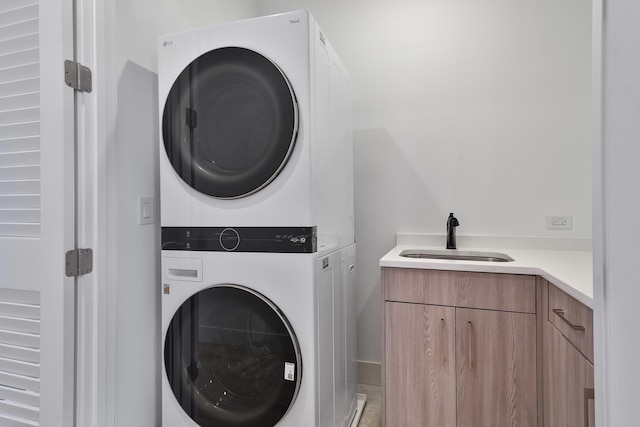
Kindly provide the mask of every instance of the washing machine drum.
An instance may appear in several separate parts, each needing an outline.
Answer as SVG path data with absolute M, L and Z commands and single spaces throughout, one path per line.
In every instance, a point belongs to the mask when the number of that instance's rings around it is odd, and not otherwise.
M 176 79 L 166 99 L 162 120 L 162 135 L 166 152 L 173 167 L 182 180 L 199 192 L 219 198 L 240 198 L 256 192 L 268 185 L 279 173 L 285 165 L 294 147 L 298 130 L 298 107 L 293 90 L 287 78 L 277 65 L 259 53 L 245 48 L 228 47 L 212 50 L 202 55 L 189 64 Z
M 258 427 L 273 426 L 289 411 L 299 391 L 302 369 L 299 347 L 292 329 L 286 318 L 274 304 L 262 295 L 245 287 L 234 285 L 225 285 L 209 288 L 198 293 L 186 301 L 175 314 L 166 333 L 164 347 L 165 373 L 175 397 L 183 409 L 199 426 Z

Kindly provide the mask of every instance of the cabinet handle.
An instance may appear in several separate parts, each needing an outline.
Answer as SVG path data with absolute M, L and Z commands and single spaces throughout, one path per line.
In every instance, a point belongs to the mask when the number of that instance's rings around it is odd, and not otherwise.
M 576 325 L 572 323 L 565 317 L 564 312 L 562 309 L 552 309 L 552 311 L 574 330 L 582 331 L 586 331 L 584 327 L 580 325 Z
M 469 352 L 468 356 L 469 362 L 469 370 L 473 369 L 472 348 L 472 322 L 468 320 L 468 348 Z
M 444 318 L 441 318 L 441 341 L 440 345 L 441 351 L 441 358 L 442 366 L 444 366 L 446 362 L 445 353 L 445 323 Z
M 589 412 L 588 401 L 590 400 L 594 400 L 595 398 L 594 388 L 584 388 L 584 415 L 585 427 L 589 427 L 593 424 L 590 424 L 589 419 Z

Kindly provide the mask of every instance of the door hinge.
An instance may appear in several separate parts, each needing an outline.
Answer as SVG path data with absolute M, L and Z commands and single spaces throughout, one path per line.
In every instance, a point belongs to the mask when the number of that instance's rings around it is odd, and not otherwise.
M 77 249 L 66 252 L 66 275 L 69 277 L 74 277 L 90 273 L 93 268 L 93 254 L 92 249 Z
M 92 73 L 90 69 L 77 62 L 69 60 L 65 60 L 64 67 L 65 65 L 65 83 L 76 90 L 84 92 L 92 92 Z

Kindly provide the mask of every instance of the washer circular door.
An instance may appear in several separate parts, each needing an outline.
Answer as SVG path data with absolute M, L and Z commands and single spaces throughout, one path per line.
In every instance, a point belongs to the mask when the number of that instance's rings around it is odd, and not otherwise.
M 286 318 L 272 302 L 262 295 L 248 288 L 237 285 L 221 285 L 205 289 L 185 301 L 173 316 L 165 337 L 164 350 L 165 372 L 174 395 L 184 411 L 201 427 L 215 426 L 236 427 L 258 426 L 262 427 L 275 425 L 291 408 L 299 391 L 302 369 L 299 346 L 292 329 Z
M 289 158 L 296 140 L 298 129 L 298 106 L 292 87 L 281 69 L 269 59 L 252 50 L 236 47 L 214 49 L 202 55 L 189 64 L 176 79 L 167 97 L 162 118 L 162 135 L 166 152 L 173 167 L 182 180 L 199 192 L 219 198 L 240 198 L 256 192 L 268 185 L 280 172 Z

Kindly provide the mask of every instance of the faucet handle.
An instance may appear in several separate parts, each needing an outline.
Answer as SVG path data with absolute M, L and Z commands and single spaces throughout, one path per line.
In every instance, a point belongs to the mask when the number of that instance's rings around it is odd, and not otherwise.
M 455 218 L 454 213 L 450 213 L 448 220 L 448 224 L 449 226 L 456 227 L 460 225 L 458 220 L 459 219 Z

